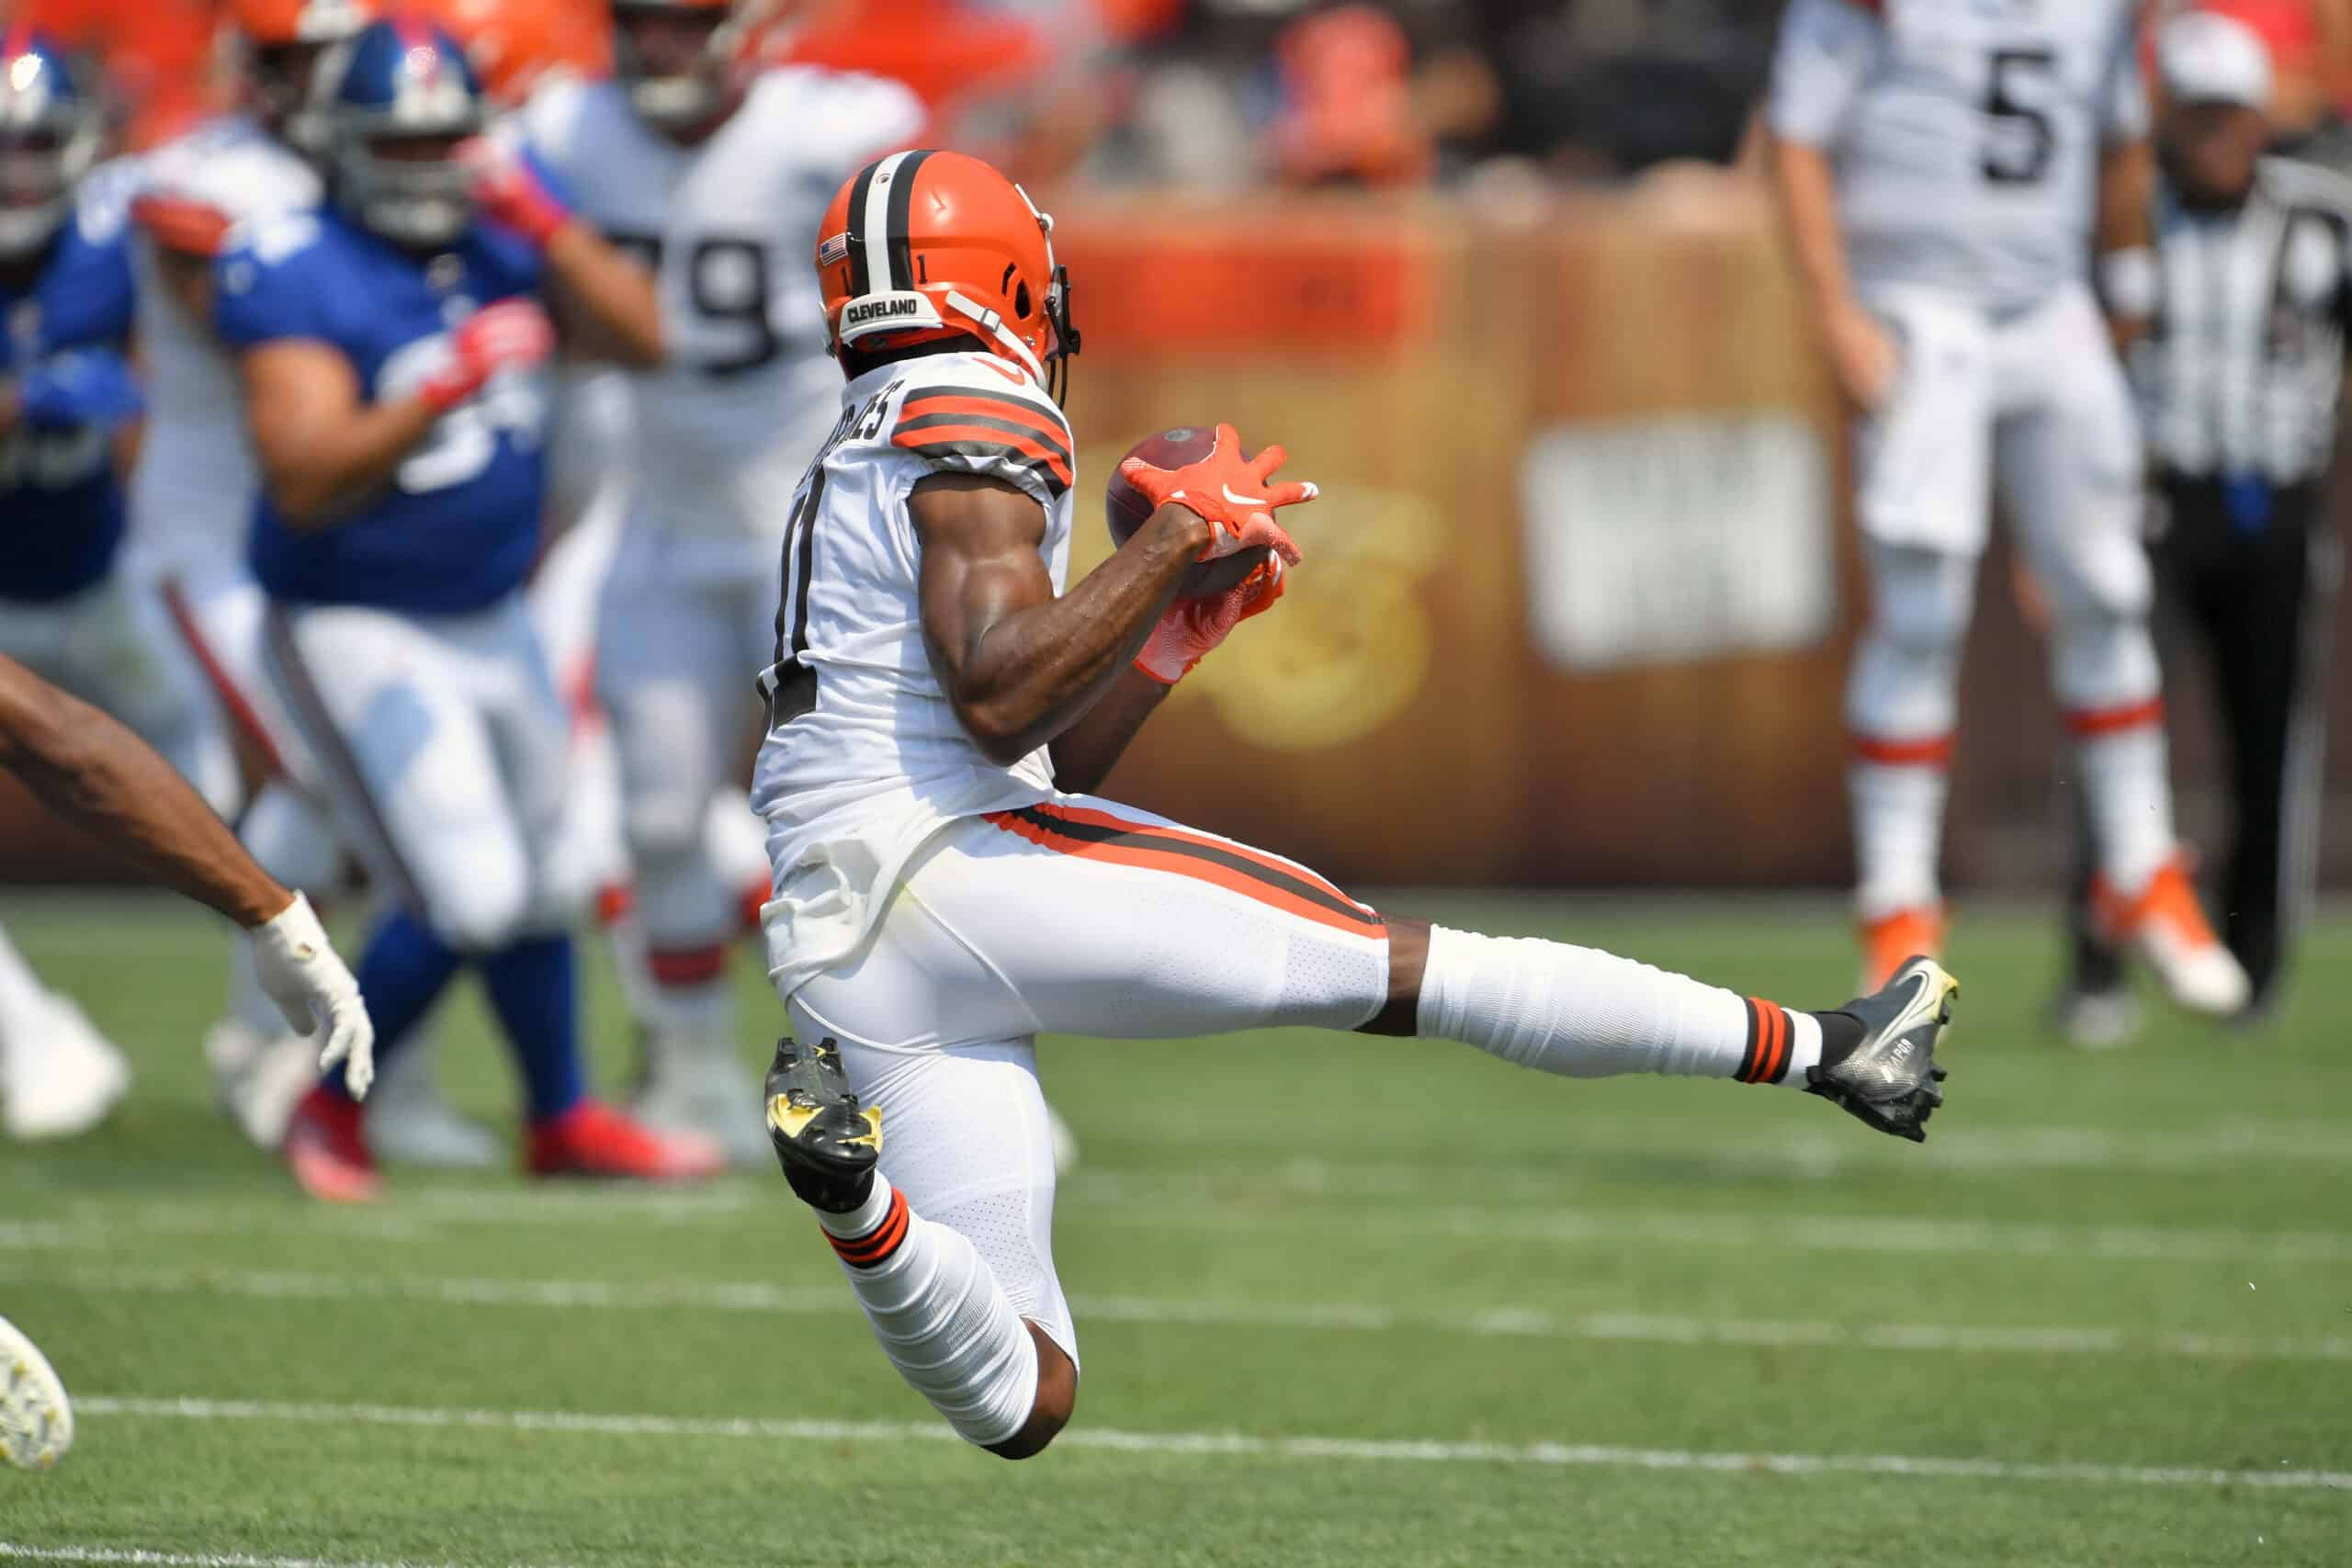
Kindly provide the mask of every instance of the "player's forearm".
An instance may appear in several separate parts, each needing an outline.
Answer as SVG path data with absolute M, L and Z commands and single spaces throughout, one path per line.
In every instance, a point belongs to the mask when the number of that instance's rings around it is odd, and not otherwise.
M 1144 673 L 1131 665 L 1114 676 L 1105 690 L 1049 747 L 1057 786 L 1073 793 L 1093 793 L 1099 790 L 1143 724 L 1152 716 L 1172 687 Z
M 652 274 L 577 220 L 566 224 L 549 239 L 545 256 L 562 320 L 588 340 L 582 346 L 594 355 L 638 367 L 658 367 L 665 354 L 659 302 Z
M 1837 211 L 1834 171 L 1826 153 L 1816 147 L 1775 137 L 1770 140 L 1770 169 L 1792 255 L 1804 293 L 1817 321 L 1852 303 L 1852 291 Z
M 274 505 L 290 528 L 324 528 L 389 484 L 400 465 L 426 437 L 444 411 L 420 395 L 391 403 L 363 404 L 336 414 L 274 430 L 255 429 L 256 444 Z
M 1126 671 L 1174 592 L 1178 580 L 1211 540 L 1208 526 L 1189 511 L 1164 506 L 1120 549 L 1067 593 L 995 620 L 977 637 L 956 677 L 958 715 L 993 761 L 1010 762 L 1064 734 L 1094 706 L 1123 671 Z
M 169 764 L 116 720 L 44 683 L 15 663 L 0 659 L 0 759 L 51 810 L 93 834 L 159 880 L 251 929 L 284 911 L 294 896 L 254 863 L 228 829 Z

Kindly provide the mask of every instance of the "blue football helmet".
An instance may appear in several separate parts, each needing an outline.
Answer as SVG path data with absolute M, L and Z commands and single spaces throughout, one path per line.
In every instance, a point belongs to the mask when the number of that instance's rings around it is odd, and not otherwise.
M 13 27 L 0 36 L 0 257 L 21 258 L 45 246 L 71 214 L 75 186 L 96 162 L 104 141 L 105 118 L 89 77 L 76 68 L 51 39 L 28 29 Z
M 328 157 L 331 190 L 339 208 L 358 225 L 405 248 L 429 249 L 451 243 L 473 219 L 469 172 L 456 154 L 457 142 L 481 132 L 488 114 L 483 91 L 461 45 L 437 25 L 403 14 L 370 23 L 335 49 L 322 63 L 313 90 L 313 108 Z

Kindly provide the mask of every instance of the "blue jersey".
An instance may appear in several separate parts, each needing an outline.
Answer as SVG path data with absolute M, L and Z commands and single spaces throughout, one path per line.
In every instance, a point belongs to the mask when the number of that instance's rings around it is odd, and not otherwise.
M 120 420 L 21 419 L 0 434 L 0 599 L 49 603 L 78 592 L 106 577 L 123 535 L 124 513 L 110 437 Z M 120 355 L 130 333 L 134 296 L 127 238 L 129 181 L 119 164 L 93 173 L 37 278 L 21 292 L 0 283 L 0 374 L 18 380 L 84 368 L 103 355 L 120 376 Z
M 493 377 L 475 397 L 451 409 L 397 468 L 390 483 L 349 513 L 306 532 L 288 526 L 266 494 L 257 499 L 250 557 L 257 579 L 274 598 L 302 603 L 360 604 L 422 613 L 455 613 L 481 608 L 505 597 L 522 584 L 536 557 L 544 483 L 543 434 L 548 393 L 541 374 L 507 370 Z M 478 224 L 446 252 L 419 259 L 323 209 L 268 219 L 235 232 L 216 265 L 215 326 L 234 351 L 277 340 L 314 340 L 336 349 L 350 362 L 368 402 L 401 402 L 451 359 L 450 325 L 492 301 L 537 291 L 541 269 L 537 251 L 506 231 Z

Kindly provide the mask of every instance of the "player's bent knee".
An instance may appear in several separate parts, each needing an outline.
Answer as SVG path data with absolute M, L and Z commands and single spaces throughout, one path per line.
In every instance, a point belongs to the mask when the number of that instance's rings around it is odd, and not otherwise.
M 1026 1325 L 1035 1345 L 1038 1358 L 1037 1389 L 1029 1418 L 1017 1434 L 1002 1442 L 988 1446 L 988 1451 L 1013 1461 L 1031 1458 L 1044 1451 L 1069 1421 L 1074 1410 L 1078 1383 L 1078 1370 L 1068 1355 L 1033 1321 Z

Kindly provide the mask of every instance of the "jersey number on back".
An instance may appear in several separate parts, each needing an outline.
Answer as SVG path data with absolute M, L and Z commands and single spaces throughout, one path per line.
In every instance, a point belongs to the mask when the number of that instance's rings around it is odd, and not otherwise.
M 814 566 L 814 528 L 824 493 L 827 460 L 838 446 L 852 436 L 869 441 L 878 436 L 893 387 L 871 398 L 865 405 L 845 412 L 815 457 L 795 497 L 783 545 L 781 601 L 776 620 L 776 663 L 760 678 L 759 688 L 767 707 L 767 722 L 770 731 L 815 708 L 817 697 L 815 671 L 807 665 L 809 586 Z
M 2050 48 L 1996 49 L 1990 53 L 1986 95 L 1982 109 L 1988 122 L 1979 164 L 1985 181 L 1997 185 L 2032 185 L 2042 179 L 2054 155 L 2056 136 L 2051 118 L 2044 107 L 2056 76 L 2056 56 Z
M 730 349 L 695 362 L 695 367 L 711 376 L 729 376 L 767 365 L 780 355 L 784 344 L 769 321 L 771 260 L 767 248 L 753 240 L 707 236 L 693 243 L 684 260 L 686 297 L 697 321 L 707 322 L 733 344 Z M 612 243 L 639 257 L 658 277 L 665 254 L 662 238 L 657 235 L 615 234 Z

